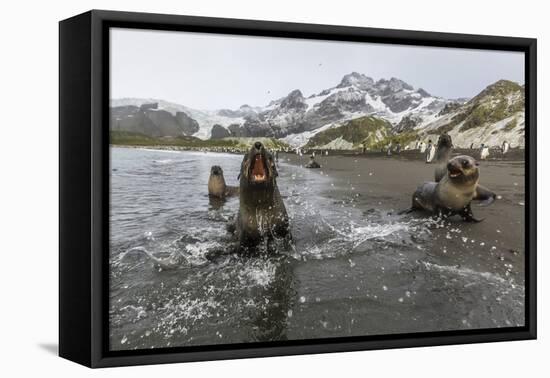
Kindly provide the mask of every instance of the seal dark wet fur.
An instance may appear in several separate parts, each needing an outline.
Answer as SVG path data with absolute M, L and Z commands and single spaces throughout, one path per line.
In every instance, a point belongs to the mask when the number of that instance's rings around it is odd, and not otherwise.
M 257 246 L 264 240 L 272 241 L 274 237 L 290 238 L 288 215 L 279 191 L 276 180 L 278 174 L 273 155 L 265 149 L 261 142 L 255 142 L 248 153 L 244 155 L 239 176 L 240 182 L 239 209 L 234 229 L 239 241 L 240 247 L 246 249 Z
M 475 159 L 469 156 L 462 155 L 449 160 L 446 172 L 439 182 L 427 182 L 418 187 L 413 195 L 412 202 L 412 207 L 405 212 L 411 212 L 417 210 L 424 210 L 444 216 L 460 215 L 465 221 L 477 222 L 482 221 L 475 218 L 472 212 L 471 205 L 471 201 L 481 201 L 481 205 L 490 205 L 496 198 L 496 194 L 478 184 L 479 178 L 479 171 L 478 164 Z
M 305 165 L 305 168 L 316 169 L 321 168 L 320 164 L 316 162 L 314 157 L 313 154 L 310 158 L 310 159 L 309 163 Z

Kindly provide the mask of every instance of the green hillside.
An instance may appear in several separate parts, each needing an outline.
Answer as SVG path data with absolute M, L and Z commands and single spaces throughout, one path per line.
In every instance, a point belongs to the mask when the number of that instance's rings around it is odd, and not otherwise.
M 193 149 L 196 148 L 222 148 L 247 149 L 256 141 L 260 141 L 269 149 L 284 149 L 289 148 L 288 144 L 272 138 L 229 138 L 204 140 L 191 136 L 167 137 L 154 138 L 143 134 L 124 131 L 111 131 L 110 136 L 110 143 L 113 145 L 138 146 L 170 146 Z
M 356 149 L 365 145 L 368 149 L 390 136 L 391 124 L 387 121 L 371 116 L 365 116 L 348 121 L 344 125 L 332 128 L 319 132 L 308 141 L 305 147 L 321 147 L 340 138 L 344 141 L 350 143 Z
M 525 97 L 524 88 L 520 85 L 514 82 L 506 80 L 500 80 L 486 88 L 462 107 L 459 112 L 451 118 L 450 122 L 439 129 L 439 132 L 450 131 L 456 126 L 462 123 L 460 130 L 462 132 L 471 129 L 495 123 L 524 110 L 525 104 Z

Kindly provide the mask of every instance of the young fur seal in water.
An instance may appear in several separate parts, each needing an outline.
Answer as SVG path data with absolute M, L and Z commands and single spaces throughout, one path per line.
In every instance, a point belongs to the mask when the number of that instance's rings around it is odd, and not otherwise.
M 465 221 L 474 222 L 479 222 L 484 219 L 476 219 L 472 212 L 471 205 L 471 201 L 475 200 L 482 201 L 480 205 L 490 205 L 496 198 L 496 194 L 483 187 L 478 185 L 479 177 L 479 171 L 478 164 L 475 159 L 469 156 L 462 155 L 451 159 L 447 164 L 447 172 L 439 182 L 427 182 L 420 186 L 418 188 L 413 195 L 411 208 L 402 213 L 408 213 L 417 210 L 424 210 L 436 213 L 442 216 L 460 215 Z
M 311 154 L 309 163 L 305 165 L 305 168 L 312 168 L 314 169 L 321 168 L 320 164 L 315 161 L 315 158 L 313 154 L 312 156 Z
M 451 156 L 453 147 L 452 140 L 451 136 L 444 132 L 439 138 L 437 143 L 437 147 L 435 155 L 435 159 L 437 166 L 435 169 L 435 181 L 438 182 L 444 177 L 447 172 L 447 164 Z
M 281 237 L 290 237 L 288 216 L 276 182 L 277 170 L 273 157 L 264 147 L 261 142 L 255 142 L 243 159 L 239 176 L 240 180 L 240 204 L 235 227 L 235 231 L 241 247 L 247 248 L 257 246 L 263 239 L 272 240 L 274 236 Z
M 223 169 L 219 166 L 215 165 L 211 167 L 211 171 L 208 183 L 208 190 L 209 196 L 223 199 L 227 197 L 238 195 L 239 191 L 238 187 L 226 185 L 225 178 L 224 180 Z

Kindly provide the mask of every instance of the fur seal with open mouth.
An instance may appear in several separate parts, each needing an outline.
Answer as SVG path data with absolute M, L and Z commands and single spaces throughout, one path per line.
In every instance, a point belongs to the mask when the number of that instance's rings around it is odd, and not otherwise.
M 479 222 L 484 219 L 476 219 L 472 213 L 471 204 L 472 200 L 481 201 L 481 205 L 485 206 L 491 204 L 497 198 L 496 194 L 478 184 L 479 178 L 479 171 L 478 164 L 475 159 L 469 156 L 462 155 L 449 160 L 446 173 L 439 182 L 427 182 L 420 186 L 418 188 L 413 195 L 411 208 L 402 213 L 408 213 L 417 210 L 426 210 L 444 216 L 460 215 L 464 220 L 472 222 Z
M 208 190 L 209 196 L 223 199 L 227 197 L 239 195 L 239 188 L 235 186 L 227 186 L 224 178 L 223 169 L 219 166 L 215 165 L 211 167 L 211 171 L 208 183 Z
M 234 230 L 239 240 L 240 246 L 245 248 L 257 246 L 264 239 L 271 240 L 275 237 L 290 237 L 288 216 L 277 185 L 276 179 L 278 172 L 272 154 L 266 150 L 262 143 L 258 141 L 251 148 L 248 153 L 244 155 L 239 176 L 240 184 L 239 209 Z
M 444 177 L 447 172 L 447 164 L 451 156 L 453 147 L 451 135 L 444 133 L 439 137 L 435 154 L 435 159 L 437 166 L 435 169 L 435 181 L 438 182 Z

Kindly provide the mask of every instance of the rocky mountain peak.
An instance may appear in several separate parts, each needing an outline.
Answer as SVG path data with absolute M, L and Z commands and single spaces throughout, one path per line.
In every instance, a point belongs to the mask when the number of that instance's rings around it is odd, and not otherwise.
M 432 97 L 430 93 L 429 93 L 425 90 L 423 88 L 419 88 L 417 91 L 417 93 L 418 93 L 423 97 Z
M 373 79 L 363 74 L 357 72 L 353 72 L 345 75 L 342 79 L 337 88 L 343 88 L 351 86 L 356 86 L 366 88 L 371 86 L 375 83 Z
M 298 89 L 292 91 L 284 98 L 282 100 L 280 104 L 280 108 L 285 109 L 291 109 L 298 110 L 307 108 L 307 104 L 305 103 L 305 99 L 302 92 Z
M 413 90 L 414 88 L 409 84 L 397 78 L 393 77 L 389 80 L 385 79 L 381 79 L 376 82 L 376 86 L 383 92 L 386 94 L 392 93 L 399 92 L 403 90 Z

